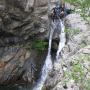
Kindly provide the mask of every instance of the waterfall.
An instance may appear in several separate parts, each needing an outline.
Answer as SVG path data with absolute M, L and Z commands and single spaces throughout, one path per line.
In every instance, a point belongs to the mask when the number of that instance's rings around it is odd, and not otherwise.
M 64 46 L 65 46 L 65 35 L 64 28 L 65 30 L 63 22 L 60 20 L 58 20 L 58 23 L 56 22 L 53 23 L 52 21 L 52 23 L 50 35 L 49 39 L 49 43 L 48 52 L 44 65 L 42 69 L 41 77 L 37 83 L 37 85 L 32 89 L 35 90 L 42 90 L 42 88 L 44 84 L 49 72 L 53 67 L 51 57 L 51 49 L 52 39 L 53 33 L 56 27 L 57 26 L 59 26 L 55 24 L 59 24 L 61 27 L 61 32 L 59 36 L 60 38 L 60 40 L 57 52 L 56 59 L 57 60 L 59 60 L 59 56 L 61 56 L 59 54 Z M 59 27 L 59 29 L 60 29 L 60 28 Z
M 49 41 L 48 53 L 43 67 L 42 70 L 41 78 L 40 79 L 37 84 L 33 89 L 34 90 L 42 90 L 42 88 L 44 84 L 49 72 L 52 68 L 54 66 L 52 66 L 51 53 L 51 49 L 52 39 L 53 33 L 54 31 L 52 27 L 51 28 L 51 29 Z
M 64 33 L 65 27 L 62 21 L 60 21 L 61 25 L 61 32 L 59 36 L 60 40 L 57 52 L 56 57 L 57 62 L 60 58 L 60 53 L 63 48 L 65 45 L 66 40 L 65 35 L 65 31 Z

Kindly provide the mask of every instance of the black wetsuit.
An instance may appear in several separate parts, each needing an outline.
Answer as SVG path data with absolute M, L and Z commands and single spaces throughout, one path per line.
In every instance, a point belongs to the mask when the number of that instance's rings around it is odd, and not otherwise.
M 71 11 L 70 9 L 66 9 L 64 6 L 64 8 L 60 7 L 56 7 L 52 9 L 53 11 L 53 16 L 52 17 L 53 21 L 56 19 L 61 19 L 65 17 L 72 12 Z M 62 10 L 64 13 L 65 14 L 61 14 Z

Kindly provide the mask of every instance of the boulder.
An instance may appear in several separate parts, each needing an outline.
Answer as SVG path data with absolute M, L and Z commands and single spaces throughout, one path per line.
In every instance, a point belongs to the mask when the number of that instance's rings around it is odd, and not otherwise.
M 88 29 L 88 25 L 87 22 L 82 18 L 84 17 L 82 17 L 78 14 L 74 13 L 72 14 L 71 14 L 67 16 L 65 21 L 66 27 L 70 28 L 68 27 L 70 27 L 71 30 L 79 29 L 81 31 L 86 31 Z M 73 19 L 72 20 L 72 18 L 73 18 Z

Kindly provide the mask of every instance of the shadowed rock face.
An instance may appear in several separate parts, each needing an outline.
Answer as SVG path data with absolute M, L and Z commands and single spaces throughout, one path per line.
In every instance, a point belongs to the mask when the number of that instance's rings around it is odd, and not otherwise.
M 47 8 L 47 0 L 29 0 L 32 1 L 32 5 L 31 3 L 27 4 L 28 0 L 4 0 L 6 1 L 1 3 L 0 4 L 3 7 L 0 7 L 0 84 L 7 84 L 14 83 L 12 84 L 19 83 L 24 83 L 28 82 L 31 84 L 35 83 L 34 82 L 38 77 L 42 66 L 46 56 L 47 52 L 47 50 L 44 51 L 40 53 L 35 50 L 31 49 L 31 46 L 30 49 L 32 50 L 27 50 L 26 47 L 28 43 L 32 44 L 32 40 L 33 41 L 36 39 L 42 40 L 50 38 L 49 37 L 49 33 L 50 31 L 48 27 L 49 23 L 48 21 Z M 55 75 L 57 78 L 55 82 L 57 82 L 58 77 L 58 74 L 57 75 Z M 57 42 L 58 44 L 58 40 L 55 37 L 52 39 L 57 40 Z M 55 48 L 57 48 L 57 44 L 55 46 Z M 54 72 L 59 73 L 58 72 L 59 70 Z M 35 6 L 35 7 L 33 6 L 34 4 Z M 56 73 L 52 74 L 54 75 Z M 29 9 L 31 8 L 32 10 Z M 72 24 L 71 22 L 70 24 Z M 57 38 L 57 35 L 56 36 Z M 59 74 L 60 75 L 60 72 Z M 60 81 L 60 78 L 59 79 Z M 1 0 L 0 1 L 1 2 Z
M 32 84 L 36 78 L 38 74 L 38 72 L 35 77 L 34 73 L 39 70 L 40 70 L 40 69 L 42 65 L 42 63 L 46 54 L 45 53 L 41 56 L 39 56 L 38 52 L 34 51 L 32 52 L 28 51 L 25 49 L 21 47 L 17 46 L 13 47 L 12 46 L 8 47 L 1 47 L 0 50 L 0 84 L 3 85 L 13 84 L 17 83 L 20 84 L 24 83 L 23 84 L 27 82 Z M 40 62 L 37 61 L 39 60 Z M 38 64 L 39 66 L 36 65 Z
M 23 74 L 24 76 L 25 72 L 29 71 L 25 69 L 29 69 L 32 70 L 30 69 L 32 64 L 30 63 L 28 63 L 30 68 L 27 68 L 23 66 L 26 64 L 27 60 L 30 60 L 30 53 L 25 50 L 20 48 L 21 47 L 3 47 L 1 48 L 0 49 L 0 84 L 8 84 L 10 81 L 12 84 L 13 80 L 15 82 L 22 81 L 23 80 L 24 82 Z M 30 78 L 29 81 L 32 79 L 29 77 Z M 31 74 L 32 73 L 28 74 L 31 75 Z M 26 79 L 28 77 L 27 75 Z
M 8 9 L 12 8 L 11 7 L 15 8 L 19 8 L 19 9 L 24 11 L 27 1 L 28 0 L 5 0 L 5 4 Z
M 41 68 L 43 64 L 44 59 L 46 56 L 46 49 L 44 52 L 40 53 L 36 50 L 27 50 L 27 45 L 29 42 L 31 46 L 32 43 L 30 42 L 35 39 L 43 39 L 48 38 L 48 32 L 47 34 L 48 29 L 46 21 L 42 19 L 32 11 L 32 14 L 30 10 L 30 12 L 25 11 L 26 6 L 28 1 L 26 0 L 5 0 L 5 2 L 1 1 L 3 2 L 0 1 L 0 83 L 1 85 L 6 84 L 25 83 L 29 82 L 27 83 L 33 84 L 35 79 L 37 79 L 40 72 Z M 29 47 L 31 48 L 30 45 Z
M 5 35 L 6 36 L 5 38 L 3 37 L 3 41 L 1 38 L 0 41 L 2 42 L 0 46 L 3 46 L 4 44 L 8 44 L 11 42 L 20 43 L 29 39 L 30 39 L 30 37 L 34 38 L 43 39 L 48 39 L 49 37 L 49 31 L 50 33 L 49 26 L 48 18 L 47 9 L 48 11 L 47 4 L 47 0 L 46 0 L 43 2 L 40 0 L 32 0 L 32 2 L 31 1 L 27 0 L 6 0 L 2 3 L 4 4 L 0 4 L 5 8 L 2 9 L 1 7 L 0 14 L 0 33 L 6 32 L 7 33 L 10 35 L 12 34 L 12 36 L 8 38 L 8 35 Z M 29 8 L 27 7 L 31 8 L 33 7 L 34 9 L 32 11 L 28 9 L 28 11 L 25 11 L 25 8 Z M 57 39 L 57 35 L 54 35 L 53 39 Z M 31 3 L 34 3 L 31 6 L 30 5 Z M 12 42 L 10 38 L 12 37 Z M 5 34 L 2 34 L 2 37 L 3 35 Z M 37 5 L 36 5 L 35 4 L 39 4 Z M 34 7 L 34 5 L 36 6 Z M 23 11 L 22 9 L 23 7 Z M 38 7 L 39 6 L 41 7 Z M 10 39 L 10 42 L 9 41 Z

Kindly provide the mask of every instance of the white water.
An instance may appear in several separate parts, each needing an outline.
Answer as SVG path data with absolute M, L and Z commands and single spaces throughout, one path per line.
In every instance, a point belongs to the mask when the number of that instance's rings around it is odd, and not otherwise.
M 40 79 L 38 83 L 37 81 L 37 85 L 32 89 L 35 90 L 42 90 L 42 88 L 44 84 L 49 72 L 53 67 L 51 57 L 51 50 L 52 38 L 54 30 L 55 26 L 56 27 L 54 23 L 53 26 L 52 25 L 50 35 L 49 42 L 48 53 L 43 67 L 42 70 L 41 78 Z M 60 26 L 61 30 L 61 34 L 59 36 L 60 38 L 59 47 L 58 47 L 56 59 L 58 60 L 59 58 L 59 54 L 64 46 L 65 46 L 65 36 L 64 29 L 64 25 L 62 21 L 61 20 L 59 24 L 61 24 L 61 28 Z
M 52 65 L 51 54 L 51 50 L 52 38 L 54 30 L 53 30 L 51 26 L 51 29 L 49 41 L 48 53 L 43 67 L 42 70 L 42 74 L 40 79 L 36 86 L 32 89 L 35 90 L 42 90 L 42 88 L 44 84 L 49 72 L 52 68 L 53 66 Z
M 60 21 L 61 25 L 61 34 L 59 36 L 60 40 L 57 52 L 56 56 L 56 60 L 57 62 L 60 58 L 60 53 L 63 48 L 65 45 L 66 40 L 65 35 L 65 31 L 64 33 L 65 27 L 62 21 Z

